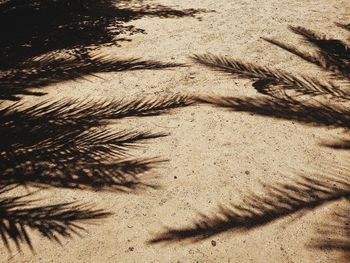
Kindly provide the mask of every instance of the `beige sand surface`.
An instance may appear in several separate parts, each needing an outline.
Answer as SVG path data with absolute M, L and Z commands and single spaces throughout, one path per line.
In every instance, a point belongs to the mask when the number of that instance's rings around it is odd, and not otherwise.
M 323 143 L 345 138 L 344 128 L 315 127 L 295 121 L 267 117 L 215 107 L 210 105 L 193 105 L 159 116 L 122 119 L 116 126 L 169 133 L 169 136 L 149 141 L 144 148 L 132 152 L 135 157 L 159 157 L 170 160 L 152 171 L 153 182 L 159 185 L 159 189 L 146 189 L 138 193 L 57 189 L 40 190 L 37 196 L 53 203 L 74 201 L 92 202 L 114 214 L 94 224 L 83 225 L 87 229 L 80 237 L 74 236 L 70 239 L 62 239 L 62 246 L 50 241 L 36 233 L 30 234 L 35 250 L 34 254 L 24 245 L 19 252 L 15 249 L 9 254 L 2 245 L 0 252 L 0 262 L 311 262 L 346 262 L 343 251 L 323 250 L 310 247 L 310 243 L 318 237 L 324 223 L 328 223 L 335 208 L 346 204 L 344 200 L 332 202 L 307 212 L 302 216 L 289 215 L 273 222 L 247 231 L 226 232 L 195 242 L 188 240 L 152 244 L 146 243 L 168 227 L 174 228 L 188 227 L 201 218 L 199 214 L 212 215 L 218 212 L 218 205 L 241 204 L 244 196 L 252 192 L 260 196 L 264 191 L 263 183 L 272 185 L 293 179 L 299 174 L 316 174 L 322 176 L 333 174 L 344 174 L 349 167 L 349 151 L 337 150 L 322 146 Z M 330 37 L 346 39 L 346 32 L 334 26 L 334 22 L 349 23 L 350 1 L 334 0 L 306 0 L 302 1 L 250 0 L 241 1 L 213 0 L 190 1 L 156 0 L 151 2 L 181 9 L 190 8 L 209 10 L 191 17 L 171 18 L 145 17 L 129 23 L 145 30 L 146 34 L 130 35 L 131 42 L 122 42 L 119 47 L 104 47 L 102 51 L 121 58 L 138 57 L 166 62 L 189 63 L 186 67 L 158 70 L 147 70 L 106 73 L 83 80 L 58 83 L 46 88 L 48 95 L 41 97 L 27 97 L 23 100 L 29 104 L 50 98 L 120 98 L 129 99 L 156 95 L 160 96 L 175 94 L 236 96 L 253 96 L 257 94 L 250 81 L 233 78 L 193 63 L 189 58 L 193 54 L 216 54 L 294 72 L 314 74 L 321 79 L 323 75 L 316 68 L 294 56 L 262 40 L 261 37 L 268 37 L 295 44 L 300 43 L 298 37 L 287 30 L 288 25 L 302 26 L 325 33 Z

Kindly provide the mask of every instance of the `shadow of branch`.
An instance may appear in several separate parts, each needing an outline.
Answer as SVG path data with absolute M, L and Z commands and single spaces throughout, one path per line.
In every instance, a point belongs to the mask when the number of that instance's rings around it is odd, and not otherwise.
M 32 231 L 40 233 L 43 237 L 61 244 L 61 238 L 70 238 L 74 235 L 80 236 L 82 231 L 85 231 L 83 224 L 89 222 L 97 222 L 111 215 L 112 214 L 101 209 L 96 209 L 94 205 L 73 203 L 63 203 L 52 205 L 37 205 L 38 200 L 27 199 L 32 195 L 28 195 L 15 197 L 0 197 L 0 236 L 6 248 L 11 252 L 11 244 L 13 244 L 19 249 L 24 244 L 28 246 L 32 251 L 34 248 L 30 236 Z M 1 188 L 0 193 L 2 195 L 7 191 L 5 186 Z
M 149 140 L 167 136 L 163 133 L 147 132 L 131 130 L 116 131 L 105 127 L 110 121 L 127 117 L 153 116 L 168 113 L 173 109 L 190 105 L 194 102 L 190 97 L 182 96 L 171 96 L 167 98 L 147 99 L 140 99 L 129 102 L 113 101 L 86 102 L 82 101 L 66 101 L 46 102 L 29 107 L 23 107 L 19 103 L 0 110 L 0 135 L 3 139 L 0 144 L 0 182 L 45 187 L 49 186 L 67 188 L 113 190 L 124 191 L 130 190 L 135 191 L 149 187 L 156 188 L 157 186 L 146 182 L 153 177 L 151 171 L 166 160 L 156 158 L 140 159 L 130 158 L 129 150 L 140 147 Z
M 231 207 L 220 207 L 218 211 L 212 216 L 205 215 L 201 214 L 199 219 L 191 226 L 180 229 L 169 228 L 148 242 L 150 243 L 171 242 L 181 241 L 196 242 L 227 231 L 234 232 L 245 232 L 265 225 L 290 215 L 295 214 L 303 214 L 329 202 L 339 200 L 350 197 L 350 185 L 345 178 L 330 177 L 321 179 L 313 178 L 304 175 L 300 175 L 297 179 L 289 183 L 285 183 L 265 186 L 266 191 L 264 195 L 258 195 L 254 193 L 248 194 L 240 205 L 231 205 Z

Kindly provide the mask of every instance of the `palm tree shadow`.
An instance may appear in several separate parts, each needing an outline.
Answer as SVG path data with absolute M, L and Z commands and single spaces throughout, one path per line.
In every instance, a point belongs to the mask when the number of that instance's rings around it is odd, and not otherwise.
M 192 58 L 195 62 L 208 67 L 213 70 L 226 73 L 236 77 L 248 79 L 253 82 L 253 86 L 258 93 L 272 97 L 279 98 L 288 98 L 291 96 L 295 97 L 304 96 L 327 96 L 332 99 L 342 100 L 346 101 L 350 99 L 350 94 L 347 90 L 331 81 L 327 81 L 323 82 L 316 78 L 302 75 L 298 76 L 279 70 L 255 65 L 248 63 L 244 63 L 238 60 L 230 59 L 223 57 L 211 55 L 194 55 Z M 288 92 L 293 92 L 290 96 Z
M 350 112 L 347 108 L 340 105 L 329 105 L 319 102 L 301 102 L 290 97 L 288 98 L 272 98 L 268 97 L 252 98 L 248 97 L 244 98 L 228 97 L 198 97 L 197 102 L 206 103 L 238 112 L 243 112 L 252 113 L 267 117 L 288 120 L 293 120 L 313 126 L 324 126 L 338 128 L 343 128 L 350 129 Z
M 3 197 L 5 193 L 13 189 L 13 187 L 4 186 L 0 188 L 0 235 L 3 243 L 9 252 L 13 243 L 19 251 L 22 244 L 27 245 L 34 252 L 34 248 L 30 236 L 30 232 L 38 232 L 42 236 L 48 239 L 56 242 L 61 245 L 61 238 L 71 238 L 75 235 L 80 236 L 85 229 L 83 226 L 86 222 L 98 222 L 112 214 L 101 209 L 96 209 L 94 205 L 89 204 L 67 203 L 63 203 L 52 205 L 37 205 L 38 200 L 28 199 L 34 194 L 30 194 L 14 197 Z
M 202 10 L 188 9 L 182 10 L 160 5 L 152 5 L 139 2 L 137 4 L 126 1 L 100 0 L 96 1 L 88 0 L 84 0 L 84 9 L 68 4 L 75 1 L 58 1 L 36 0 L 34 1 L 6 1 L 0 4 L 0 32 L 1 36 L 0 47 L 0 55 L 2 67 L 8 67 L 19 62 L 51 52 L 63 50 L 74 52 L 74 50 L 78 50 L 77 57 L 81 51 L 87 51 L 101 45 L 109 45 L 116 44 L 118 40 L 116 37 L 122 34 L 133 34 L 145 31 L 125 24 L 143 17 L 173 18 L 192 17 L 207 10 Z
M 349 198 L 346 201 L 346 206 L 336 209 L 333 214 L 329 221 L 330 223 L 321 226 L 321 231 L 317 233 L 317 237 L 308 245 L 312 249 L 320 249 L 324 250 L 340 252 L 341 255 L 338 262 L 348 262 L 350 259 L 350 221 Z
M 211 216 L 201 214 L 199 219 L 192 226 L 179 229 L 169 228 L 148 242 L 150 243 L 185 241 L 192 242 L 197 242 L 227 231 L 238 233 L 245 232 L 271 223 L 287 216 L 293 215 L 300 216 L 327 203 L 348 198 L 350 197 L 350 185 L 347 181 L 347 178 L 340 178 L 333 175 L 320 180 L 316 176 L 311 178 L 305 175 L 299 175 L 297 179 L 288 183 L 283 183 L 276 185 L 265 185 L 266 191 L 264 195 L 258 195 L 254 193 L 248 193 L 240 205 L 233 204 L 229 207 L 222 207 Z
M 264 96 L 240 98 L 234 97 L 197 97 L 199 102 L 212 104 L 219 107 L 223 107 L 238 111 L 252 113 L 267 117 L 290 120 L 295 120 L 308 125 L 335 127 L 349 129 L 350 117 L 350 112 L 346 104 L 350 99 L 349 80 L 348 76 L 350 67 L 350 47 L 345 43 L 339 40 L 333 39 L 329 39 L 310 30 L 300 27 L 289 27 L 293 32 L 302 36 L 306 43 L 310 44 L 317 49 L 317 53 L 310 54 L 276 40 L 266 39 L 269 42 L 278 46 L 331 73 L 331 80 L 328 81 L 321 81 L 317 78 L 302 75 L 298 76 L 283 71 L 241 62 L 241 61 L 210 55 L 196 55 L 191 58 L 196 62 L 214 70 L 227 73 L 235 77 L 250 79 L 253 83 L 252 85 L 258 93 Z M 342 82 L 338 85 L 332 81 L 335 79 Z
M 294 33 L 299 35 L 303 37 L 304 43 L 308 44 L 315 48 L 317 52 L 313 54 L 308 53 L 297 48 L 286 44 L 276 40 L 266 38 L 262 38 L 270 43 L 275 45 L 291 53 L 298 56 L 304 60 L 317 66 L 333 74 L 330 75 L 334 78 L 339 79 L 343 78 L 350 79 L 350 46 L 343 41 L 336 39 L 330 39 L 323 35 L 320 35 L 313 31 L 306 29 L 302 27 L 294 27 L 290 26 L 289 29 Z
M 165 69 L 184 66 L 183 64 L 173 63 L 164 63 L 156 61 L 147 61 L 139 59 L 133 59 L 121 60 L 104 56 L 100 56 L 88 57 L 84 59 L 76 58 L 57 58 L 52 55 L 18 64 L 15 69 L 11 69 L 6 71 L 0 72 L 0 79 L 1 83 L 0 90 L 0 100 L 20 100 L 20 95 L 30 95 L 41 96 L 46 94 L 38 90 L 33 91 L 32 89 L 43 88 L 56 83 L 72 80 L 78 80 L 89 76 L 93 76 L 97 73 L 115 72 L 137 70 L 154 70 Z
M 141 159 L 130 158 L 128 151 L 140 147 L 147 141 L 166 136 L 166 133 L 145 132 L 134 130 L 122 130 L 117 132 L 107 128 L 109 120 L 119 120 L 126 117 L 153 116 L 168 113 L 172 109 L 192 104 L 191 98 L 184 96 L 172 96 L 168 98 L 152 99 L 142 99 L 130 102 L 112 101 L 87 102 L 79 101 L 66 101 L 48 102 L 25 108 L 16 104 L 0 110 L 0 135 L 3 139 L 0 144 L 1 159 L 0 166 L 0 183 L 28 185 L 44 187 L 48 186 L 83 189 L 95 189 L 119 191 L 138 190 L 149 187 L 157 188 L 156 186 L 142 181 L 145 179 L 150 179 L 151 171 L 166 160 L 157 158 Z
M 74 100 L 47 101 L 29 107 L 16 103 L 0 109 L 0 135 L 2 139 L 0 143 L 0 186 L 4 186 L 0 192 L 0 236 L 8 251 L 13 242 L 19 250 L 22 244 L 28 245 L 33 251 L 34 247 L 30 238 L 30 231 L 38 231 L 42 236 L 59 243 L 61 238 L 67 238 L 84 230 L 80 223 L 105 218 L 111 214 L 89 205 L 68 203 L 44 206 L 26 196 L 8 197 L 3 197 L 5 193 L 9 191 L 11 187 L 24 186 L 28 189 L 37 188 L 62 188 L 137 193 L 146 189 L 156 189 L 160 186 L 152 181 L 156 178 L 153 170 L 166 161 L 158 157 L 152 158 L 137 158 L 130 155 L 130 150 L 142 147 L 146 142 L 168 135 L 149 131 L 125 130 L 116 131 L 108 126 L 112 121 L 120 120 L 124 118 L 154 116 L 168 113 L 177 108 L 191 105 L 194 101 L 188 96 L 175 95 L 170 97 L 150 99 L 144 98 L 128 102 L 120 101 L 84 101 Z
M 67 203 L 46 206 L 27 198 L 29 196 L 4 197 L 7 187 L 16 186 L 68 188 L 90 190 L 103 190 L 123 192 L 134 192 L 159 186 L 151 181 L 154 176 L 154 169 L 167 160 L 159 158 L 135 158 L 129 153 L 132 149 L 142 147 L 146 142 L 168 135 L 151 131 L 127 130 L 116 131 L 108 126 L 113 121 L 128 117 L 155 116 L 171 112 L 175 108 L 183 107 L 193 104 L 193 99 L 183 96 L 174 96 L 166 98 L 147 99 L 143 98 L 129 102 L 117 101 L 47 101 L 27 108 L 19 103 L 0 108 L 0 185 L 7 185 L 5 190 L 0 190 L 0 237 L 9 251 L 13 242 L 19 248 L 23 243 L 34 249 L 28 230 L 39 232 L 42 236 L 59 243 L 61 238 L 67 238 L 84 230 L 80 223 L 107 217 L 110 213 L 85 204 Z M 19 100 L 21 95 L 45 95 L 42 91 L 30 90 L 69 80 L 76 80 L 102 72 L 114 72 L 130 70 L 161 69 L 183 66 L 177 63 L 165 63 L 132 58 L 123 60 L 97 54 L 96 50 L 104 46 L 117 45 L 122 41 L 130 41 L 120 36 L 146 32 L 129 24 L 133 21 L 145 17 L 173 18 L 192 17 L 207 11 L 191 9 L 180 10 L 161 5 L 149 5 L 139 1 L 137 6 L 127 1 L 116 1 L 106 0 L 98 1 L 86 0 L 82 2 L 77 0 L 53 1 L 42 0 L 28 1 L 13 1 L 0 1 L 0 100 Z
M 296 76 L 286 72 L 213 55 L 198 55 L 191 57 L 195 62 L 217 71 L 226 73 L 236 77 L 248 79 L 253 82 L 253 86 L 260 95 L 253 97 L 209 97 L 197 96 L 196 100 L 201 103 L 205 103 L 239 112 L 247 112 L 267 117 L 289 120 L 295 120 L 302 123 L 319 127 L 341 128 L 348 134 L 350 127 L 350 113 L 347 104 L 350 100 L 350 94 L 348 89 L 349 77 L 350 54 L 348 45 L 342 41 L 329 39 L 302 28 L 292 27 L 292 31 L 303 36 L 304 40 L 315 47 L 318 52 L 314 54 L 305 53 L 296 48 L 275 40 L 268 39 L 268 41 L 316 65 L 330 73 L 331 81 L 321 81 L 316 78 L 302 75 Z M 197 242 L 225 232 L 241 233 L 261 227 L 291 215 L 297 218 L 323 205 L 335 202 L 348 201 L 350 197 L 349 166 L 333 168 L 333 164 L 327 164 L 325 171 L 314 176 L 307 174 L 301 174 L 291 181 L 273 185 L 264 185 L 265 192 L 262 196 L 253 192 L 247 194 L 240 204 L 233 204 L 229 206 L 220 206 L 216 212 L 210 215 L 200 214 L 199 219 L 194 221 L 192 225 L 179 228 L 169 227 L 147 242 L 150 243 Z M 338 225 L 321 226 L 323 230 L 316 242 L 311 242 L 310 247 L 317 248 L 323 248 L 344 252 L 344 259 L 349 259 L 349 249 L 348 208 L 337 215 Z M 349 142 L 345 139 L 338 142 L 329 143 L 324 145 L 337 149 L 349 149 Z M 340 84 L 335 84 L 333 80 L 340 81 Z M 342 171 L 341 176 L 338 171 Z
M 46 94 L 41 91 L 33 91 L 32 88 L 42 88 L 62 81 L 75 80 L 98 73 L 107 72 L 115 72 L 128 70 L 161 69 L 183 66 L 177 63 L 164 63 L 157 61 L 147 61 L 133 58 L 122 60 L 104 55 L 96 55 L 96 50 L 101 47 L 114 45 L 126 39 L 118 38 L 119 35 L 130 35 L 145 32 L 125 23 L 144 17 L 172 18 L 193 17 L 207 10 L 188 9 L 182 10 L 160 5 L 151 5 L 141 2 L 137 4 L 126 1 L 101 0 L 97 1 L 87 0 L 83 1 L 83 9 L 80 1 L 58 1 L 36 0 L 34 1 L 5 1 L 0 3 L 0 100 L 19 100 L 21 95 L 31 95 L 40 96 Z

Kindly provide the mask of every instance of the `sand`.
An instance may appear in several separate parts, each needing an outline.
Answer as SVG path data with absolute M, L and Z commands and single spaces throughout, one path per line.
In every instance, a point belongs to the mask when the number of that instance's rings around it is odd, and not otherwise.
M 41 189 L 36 196 L 44 199 L 46 204 L 75 201 L 94 203 L 112 213 L 110 217 L 91 224 L 83 225 L 87 232 L 81 232 L 81 237 L 63 238 L 61 245 L 46 239 L 36 232 L 30 234 L 35 251 L 31 252 L 25 244 L 20 250 L 13 249 L 9 253 L 1 243 L 0 262 L 275 262 L 346 262 L 342 251 L 313 248 L 310 244 L 319 237 L 323 224 L 328 223 L 335 208 L 346 205 L 346 201 L 340 199 L 307 211 L 301 216 L 292 214 L 256 228 L 224 232 L 198 241 L 188 240 L 151 244 L 147 243 L 168 227 L 179 228 L 192 226 L 200 218 L 200 214 L 213 215 L 218 212 L 219 205 L 242 204 L 242 198 L 250 193 L 264 194 L 263 184 L 273 185 L 291 180 L 300 174 L 312 174 L 343 173 L 348 163 L 349 151 L 326 148 L 322 144 L 347 137 L 342 128 L 317 127 L 296 121 L 275 118 L 230 110 L 210 105 L 193 105 L 158 116 L 128 118 L 117 122 L 117 127 L 134 127 L 138 129 L 169 133 L 166 137 L 154 139 L 131 153 L 136 157 L 159 157 L 169 160 L 152 171 L 153 180 L 160 188 L 126 193 L 107 191 L 90 191 L 53 188 Z M 325 1 L 280 1 L 274 0 L 234 1 L 216 0 L 188 1 L 158 0 L 151 2 L 180 9 L 191 8 L 208 10 L 191 17 L 172 18 L 146 17 L 128 22 L 146 32 L 127 37 L 132 41 L 121 42 L 120 46 L 104 47 L 102 51 L 121 58 L 140 57 L 146 60 L 156 60 L 166 62 L 187 63 L 187 66 L 168 69 L 101 73 L 83 80 L 61 82 L 45 88 L 47 95 L 42 97 L 26 97 L 22 100 L 29 104 L 50 98 L 131 99 L 146 96 L 163 96 L 175 94 L 231 96 L 256 96 L 256 91 L 251 86 L 251 82 L 216 72 L 192 62 L 190 55 L 208 53 L 273 67 L 295 73 L 308 73 L 323 77 L 317 68 L 282 50 L 262 40 L 261 37 L 268 37 L 295 44 L 301 39 L 288 31 L 288 25 L 303 26 L 316 31 L 327 33 L 329 37 L 347 39 L 345 31 L 334 26 L 334 22 L 349 23 L 350 2 L 339 0 Z

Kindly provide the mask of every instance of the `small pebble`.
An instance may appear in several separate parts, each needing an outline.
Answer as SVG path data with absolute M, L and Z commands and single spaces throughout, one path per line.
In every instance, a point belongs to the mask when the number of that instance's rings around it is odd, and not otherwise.
M 217 244 L 215 240 L 212 240 L 211 243 L 214 248 L 216 245 Z
M 177 176 L 174 176 L 174 179 L 177 179 Z
M 246 175 L 249 175 L 250 173 L 247 169 L 245 172 Z
M 129 247 L 129 249 L 128 247 L 129 251 L 134 251 L 134 247 Z

